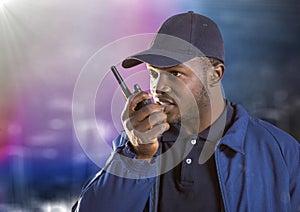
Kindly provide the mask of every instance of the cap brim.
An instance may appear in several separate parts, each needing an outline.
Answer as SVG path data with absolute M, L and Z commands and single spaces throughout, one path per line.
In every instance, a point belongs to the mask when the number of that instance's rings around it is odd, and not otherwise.
M 129 68 L 133 67 L 142 63 L 147 63 L 157 67 L 171 67 L 180 64 L 180 62 L 166 56 L 150 54 L 145 54 L 143 55 L 134 55 L 130 57 L 129 57 L 122 62 L 122 66 L 125 68 Z
M 147 63 L 153 66 L 160 67 L 172 67 L 180 64 L 192 59 L 197 56 L 199 56 L 200 55 L 188 54 L 182 54 L 168 51 L 161 49 L 151 49 L 150 47 L 150 49 L 134 55 L 127 58 L 122 62 L 122 66 L 125 68 L 129 68 L 138 65 L 142 63 Z

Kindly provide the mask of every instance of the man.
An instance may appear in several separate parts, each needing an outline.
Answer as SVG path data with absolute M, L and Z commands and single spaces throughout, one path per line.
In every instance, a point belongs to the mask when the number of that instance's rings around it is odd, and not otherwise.
M 126 59 L 122 63 L 123 67 L 128 68 L 145 62 L 150 72 L 150 83 L 151 93 L 138 92 L 128 98 L 122 114 L 122 120 L 125 131 L 114 141 L 114 150 L 104 169 L 84 188 L 80 199 L 74 209 L 81 211 L 300 211 L 300 147 L 297 141 L 279 129 L 263 121 L 249 116 L 242 106 L 233 104 L 223 98 L 221 86 L 221 80 L 224 73 L 224 50 L 222 36 L 216 24 L 207 17 L 191 12 L 174 15 L 162 24 L 149 49 Z M 154 102 L 137 109 L 137 105 L 144 100 L 153 98 Z

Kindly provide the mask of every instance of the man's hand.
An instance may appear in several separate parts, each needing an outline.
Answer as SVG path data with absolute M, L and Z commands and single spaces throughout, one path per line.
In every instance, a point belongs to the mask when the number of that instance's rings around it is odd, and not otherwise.
M 146 92 L 140 92 L 135 94 L 134 94 L 128 98 L 124 109 L 121 116 L 122 120 L 123 126 L 133 146 L 138 159 L 151 159 L 158 149 L 159 145 L 158 141 L 158 137 L 168 130 L 170 126 L 166 121 L 168 116 L 163 112 L 163 109 L 161 105 L 152 103 L 144 106 L 136 111 L 135 108 L 137 104 L 145 99 L 151 99 L 152 95 Z

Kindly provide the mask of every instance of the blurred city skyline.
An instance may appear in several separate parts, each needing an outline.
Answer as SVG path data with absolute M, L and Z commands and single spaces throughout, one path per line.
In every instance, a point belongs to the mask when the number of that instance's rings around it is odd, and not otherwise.
M 126 37 L 144 33 L 154 33 L 163 21 L 171 15 L 192 10 L 211 17 L 219 26 L 223 34 L 226 53 L 226 70 L 223 82 L 226 97 L 230 100 L 244 105 L 251 114 L 269 121 L 290 133 L 300 141 L 300 76 L 297 72 L 300 62 L 300 44 L 297 40 L 300 36 L 300 3 L 295 0 L 284 1 L 216 0 L 196 1 L 192 0 L 182 1 L 177 0 L 153 1 L 112 0 L 105 3 L 94 0 L 65 1 L 7 0 L 0 3 L 0 184 L 0 211 L 27 210 L 39 209 L 50 212 L 55 206 L 63 212 L 79 196 L 81 185 L 100 169 L 82 149 L 74 131 L 72 116 L 72 105 L 74 88 L 81 72 L 95 53 L 114 42 Z M 98 126 L 93 126 L 95 120 L 88 118 L 81 120 L 80 125 L 86 139 L 92 146 L 99 141 L 99 131 L 103 134 L 106 144 L 99 147 L 99 163 L 104 163 L 108 156 L 110 143 L 117 135 L 121 129 L 118 114 L 122 108 L 122 96 L 112 76 L 106 75 L 99 88 L 95 100 L 95 110 Z M 143 89 L 147 89 L 147 76 L 133 75 L 145 68 L 141 66 L 127 71 L 119 70 L 130 85 L 137 80 L 141 83 Z M 117 114 L 111 111 L 112 104 Z M 107 55 L 108 60 L 115 55 Z M 83 108 L 87 102 L 82 102 Z

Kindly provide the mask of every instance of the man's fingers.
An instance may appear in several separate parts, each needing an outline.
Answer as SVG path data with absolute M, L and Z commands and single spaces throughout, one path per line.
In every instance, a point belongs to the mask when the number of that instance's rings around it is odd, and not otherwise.
M 125 115 L 126 111 L 123 111 L 122 116 L 122 120 L 123 122 L 127 122 L 129 119 L 131 122 L 131 124 L 134 128 L 139 126 L 142 124 L 143 126 L 143 121 L 146 125 L 148 123 L 149 125 L 149 120 L 148 120 L 152 115 L 153 114 L 158 113 L 163 114 L 162 111 L 163 111 L 162 106 L 157 104 L 152 103 L 142 107 L 140 110 L 132 112 L 130 115 L 129 112 L 126 114 Z M 155 125 L 154 121 L 157 119 L 162 119 L 167 117 L 164 115 L 161 117 L 159 117 L 157 118 L 155 114 L 154 117 L 150 119 L 150 124 Z M 148 128 L 145 129 L 149 129 L 149 126 Z M 128 126 L 130 125 L 125 125 Z
M 143 132 L 147 131 L 151 129 L 155 126 L 164 122 L 166 122 L 167 118 L 167 115 L 165 113 L 161 112 L 151 113 L 146 119 L 142 120 L 144 121 L 139 121 L 138 124 L 134 125 L 135 126 L 134 128 L 138 131 Z
M 126 120 L 127 118 L 132 116 L 136 112 L 135 109 L 138 103 L 139 103 L 144 100 L 153 98 L 152 97 L 152 94 L 145 92 L 138 92 L 140 93 L 135 93 L 128 98 L 125 105 L 124 109 L 121 115 L 122 121 Z M 148 111 L 144 109 L 144 114 Z M 148 109 L 151 110 L 151 108 Z M 145 118 L 146 114 L 144 116 Z M 146 106 L 148 106 L 147 104 Z
M 149 115 L 155 113 L 162 112 L 163 110 L 162 106 L 158 104 L 151 103 L 151 104 L 146 105 L 144 106 L 139 110 L 134 113 L 134 114 L 137 118 L 137 121 L 141 121 L 147 118 L 148 118 Z
M 130 112 L 133 111 L 135 111 L 135 109 L 138 103 L 142 101 L 147 99 L 151 99 L 152 98 L 152 94 L 150 93 L 146 93 L 148 92 L 141 91 L 141 92 L 133 94 L 133 95 L 128 98 L 129 103 L 130 101 L 130 106 L 129 108 Z
M 155 126 L 151 129 L 145 132 L 141 132 L 134 129 L 134 133 L 136 136 L 140 138 L 140 139 L 137 140 L 137 142 L 139 145 L 144 144 L 150 144 L 156 142 L 157 142 L 157 138 L 161 136 L 164 132 L 168 130 L 170 126 L 169 125 L 168 123 L 162 123 L 160 124 Z

